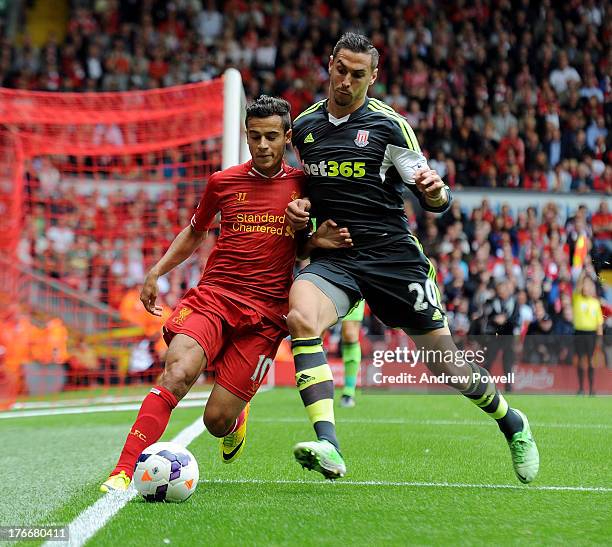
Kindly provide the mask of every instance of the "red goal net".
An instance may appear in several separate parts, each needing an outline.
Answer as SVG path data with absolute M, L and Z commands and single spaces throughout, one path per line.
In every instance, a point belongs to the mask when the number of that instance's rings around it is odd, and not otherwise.
M 221 167 L 223 123 L 223 78 L 209 82 L 155 90 L 118 93 L 45 93 L 0 89 L 0 310 L 3 327 L 0 337 L 0 399 L 17 394 L 42 394 L 73 386 L 126 383 L 156 372 L 165 350 L 159 342 L 159 321 L 142 310 L 138 300 L 138 286 L 148 268 L 158 259 L 178 232 L 186 226 L 209 175 Z M 203 256 L 210 247 L 210 241 L 195 258 L 161 282 L 161 302 L 169 309 L 199 274 Z

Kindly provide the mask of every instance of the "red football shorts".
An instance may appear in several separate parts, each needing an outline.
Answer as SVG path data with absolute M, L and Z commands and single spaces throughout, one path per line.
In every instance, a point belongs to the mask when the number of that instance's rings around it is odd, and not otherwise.
M 188 291 L 184 297 L 178 304 L 164 325 L 163 330 L 164 339 L 168 345 L 176 334 L 184 334 L 196 340 L 203 349 L 207 359 L 207 370 L 215 370 L 215 381 L 241 399 L 248 401 L 253 397 L 264 380 L 281 342 L 287 333 L 272 321 L 245 304 L 238 302 L 208 286 L 198 286 Z

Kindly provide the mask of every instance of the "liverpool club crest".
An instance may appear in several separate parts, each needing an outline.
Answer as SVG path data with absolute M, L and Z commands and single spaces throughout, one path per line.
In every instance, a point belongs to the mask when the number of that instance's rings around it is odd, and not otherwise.
M 359 147 L 364 147 L 368 145 L 368 143 L 369 131 L 365 130 L 358 130 L 356 138 L 354 140 L 355 144 Z

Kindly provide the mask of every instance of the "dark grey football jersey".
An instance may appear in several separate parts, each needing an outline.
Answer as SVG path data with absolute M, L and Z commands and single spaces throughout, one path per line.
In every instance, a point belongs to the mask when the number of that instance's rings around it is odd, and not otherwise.
M 312 203 L 312 215 L 320 223 L 331 218 L 340 226 L 348 226 L 356 246 L 367 244 L 375 238 L 408 233 L 409 229 L 403 207 L 403 194 L 406 186 L 415 194 L 424 208 L 434 212 L 443 212 L 449 207 L 451 193 L 447 187 L 449 202 L 440 208 L 428 206 L 413 182 L 416 169 L 427 165 L 414 133 L 405 119 L 390 107 L 375 99 L 367 98 L 363 106 L 345 118 L 337 119 L 330 115 L 326 107 L 326 100 L 315 103 L 295 119 L 293 130 L 293 145 L 297 149 L 304 170 L 308 177 L 307 195 Z

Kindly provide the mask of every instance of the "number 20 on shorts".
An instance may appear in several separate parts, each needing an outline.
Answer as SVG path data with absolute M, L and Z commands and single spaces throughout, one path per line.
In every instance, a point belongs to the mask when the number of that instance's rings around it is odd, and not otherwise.
M 415 282 L 408 285 L 408 289 L 412 292 L 416 292 L 416 297 L 414 305 L 414 311 L 422 311 L 427 309 L 430 304 L 435 307 L 439 306 L 435 285 L 431 279 L 427 279 L 424 285 L 425 291 L 420 283 Z M 427 301 L 424 300 L 426 296 Z

